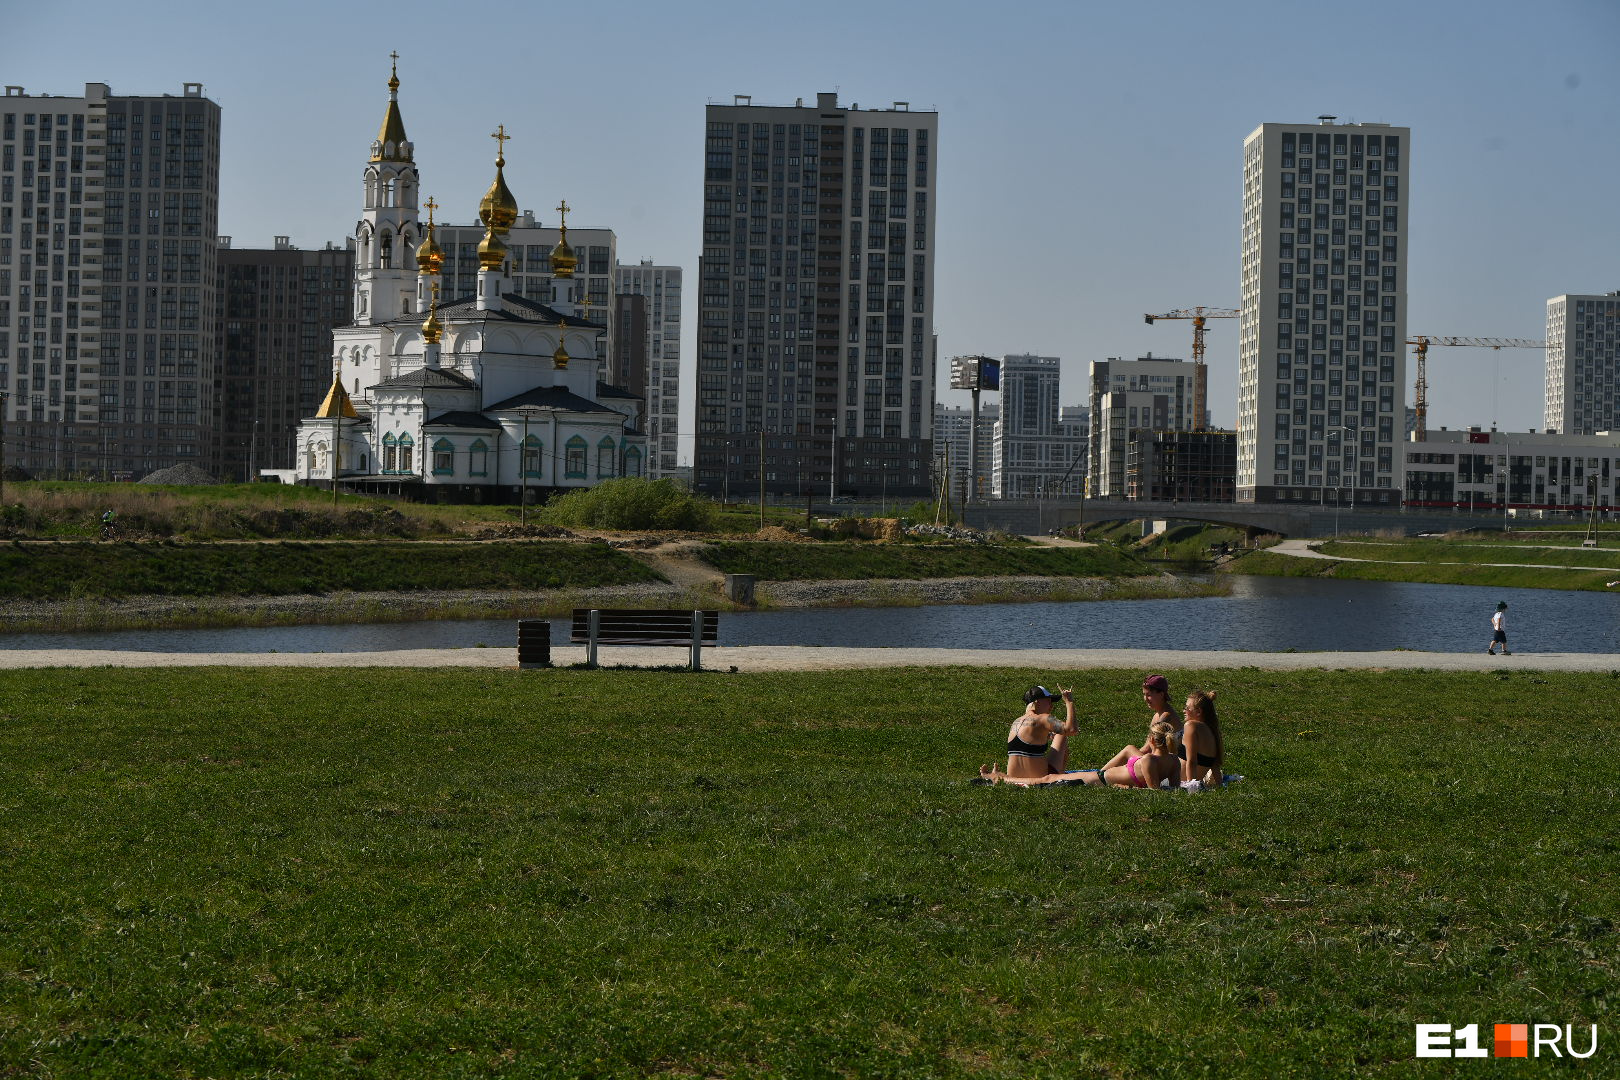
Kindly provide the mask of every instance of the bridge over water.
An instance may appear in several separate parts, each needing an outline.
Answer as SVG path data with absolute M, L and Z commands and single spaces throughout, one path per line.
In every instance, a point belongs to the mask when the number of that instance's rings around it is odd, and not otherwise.
M 1212 503 L 1081 499 L 1077 497 L 1040 500 L 986 500 L 969 503 L 964 515 L 967 525 L 1020 534 L 1042 534 L 1051 530 L 1115 520 L 1147 519 L 1204 522 L 1240 527 L 1251 535 L 1270 533 L 1286 537 L 1330 537 L 1338 533 L 1396 533 L 1403 535 L 1473 528 L 1501 528 L 1505 521 L 1500 513 L 1437 512 L 1430 510 L 1311 504 Z

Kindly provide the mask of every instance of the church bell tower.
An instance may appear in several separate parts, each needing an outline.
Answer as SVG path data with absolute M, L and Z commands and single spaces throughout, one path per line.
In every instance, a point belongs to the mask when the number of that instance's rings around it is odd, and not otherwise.
M 354 309 L 354 325 L 375 325 L 412 312 L 418 290 L 411 265 L 419 232 L 417 218 L 418 180 L 413 145 L 407 138 L 398 103 L 397 52 L 388 85 L 390 98 L 382 126 L 372 146 L 364 174 L 364 210 L 356 228 L 356 267 Z

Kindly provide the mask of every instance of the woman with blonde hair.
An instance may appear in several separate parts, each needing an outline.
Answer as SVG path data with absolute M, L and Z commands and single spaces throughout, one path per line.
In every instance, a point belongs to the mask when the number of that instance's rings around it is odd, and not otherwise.
M 1185 720 L 1181 735 L 1181 746 L 1175 753 L 1181 760 L 1181 778 L 1183 782 L 1197 780 L 1209 787 L 1220 787 L 1224 779 L 1224 745 L 1220 730 L 1215 701 L 1217 693 L 1194 690 L 1188 696 L 1185 706 Z
M 1031 777 L 1014 776 L 988 765 L 982 766 L 976 782 L 1009 783 L 1021 786 L 1060 785 L 1107 786 L 1127 788 L 1157 788 L 1166 782 L 1174 783 L 1182 771 L 1176 755 L 1180 742 L 1174 726 L 1165 720 L 1152 721 L 1145 748 L 1120 764 L 1098 769 L 1082 770 Z

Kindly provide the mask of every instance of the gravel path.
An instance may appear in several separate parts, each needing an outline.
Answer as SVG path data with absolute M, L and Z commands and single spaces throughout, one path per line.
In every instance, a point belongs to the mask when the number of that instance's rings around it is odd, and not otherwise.
M 1252 667 L 1268 670 L 1371 670 L 1424 669 L 1454 671 L 1620 671 L 1620 656 L 1605 654 L 1516 654 L 1506 657 L 1478 653 L 1370 652 L 1260 653 L 1222 651 L 1029 649 L 1009 650 L 754 646 L 705 649 L 704 668 L 722 672 L 845 670 L 899 667 L 1013 667 L 1057 672 L 1099 668 L 1156 669 L 1212 669 Z M 340 653 L 241 653 L 181 654 L 77 650 L 0 650 L 0 669 L 63 667 L 273 666 L 290 667 L 422 667 L 516 668 L 516 647 Z M 604 665 L 647 667 L 686 664 L 687 648 L 601 647 L 600 658 Z M 564 667 L 585 662 L 584 647 L 568 646 L 551 649 L 553 665 Z

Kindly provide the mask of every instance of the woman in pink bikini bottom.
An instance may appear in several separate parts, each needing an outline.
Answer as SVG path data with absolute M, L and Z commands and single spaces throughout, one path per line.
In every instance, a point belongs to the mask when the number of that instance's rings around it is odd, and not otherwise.
M 1069 785 L 1157 788 L 1166 780 L 1175 781 L 1180 777 L 1181 763 L 1174 753 L 1180 742 L 1176 727 L 1169 722 L 1157 719 L 1152 722 L 1146 744 L 1139 754 L 1131 755 L 1121 764 L 1101 769 L 1079 770 L 1026 778 L 1008 776 L 1005 772 L 990 765 L 981 766 L 979 782 L 1009 783 L 1021 786 L 1035 786 L 1052 784 Z

